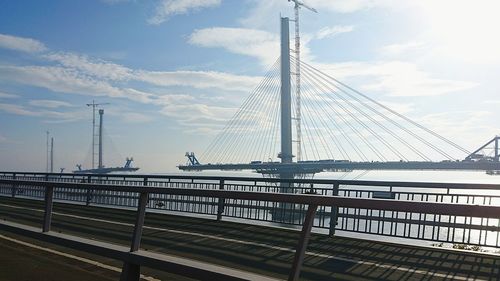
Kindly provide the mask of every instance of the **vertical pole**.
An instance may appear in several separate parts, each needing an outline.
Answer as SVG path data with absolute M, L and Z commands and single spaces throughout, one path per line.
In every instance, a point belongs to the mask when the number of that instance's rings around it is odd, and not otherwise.
M 49 173 L 49 131 L 46 131 L 46 167 L 45 172 Z
M 98 162 L 99 160 L 98 167 L 99 169 L 103 168 L 103 150 L 102 152 L 103 146 L 102 142 L 103 128 L 103 117 L 104 111 L 103 109 L 99 109 L 99 118 L 100 116 L 99 123 L 99 149 Z
M 499 162 L 499 138 L 497 135 L 495 138 L 495 161 L 498 162 Z
M 292 146 L 291 113 L 291 98 L 290 65 L 289 29 L 289 19 L 285 17 L 286 18 L 281 18 L 281 90 L 281 151 L 280 155 L 282 163 L 292 163 Z
M 148 192 L 141 192 L 140 194 L 138 207 L 136 221 L 133 234 L 131 243 L 130 252 L 134 252 L 139 250 L 141 241 L 142 233 L 145 217 L 145 212 L 148 201 Z M 122 272 L 120 277 L 120 281 L 138 281 L 140 277 L 140 265 L 127 262 L 124 262 L 122 269 Z M 144 178 L 144 185 L 147 186 L 147 178 Z
M 224 212 L 225 198 L 223 198 L 219 197 L 218 200 L 217 218 L 217 221 L 221 221 L 223 212 Z M 221 178 L 219 186 L 219 190 L 224 190 L 224 180 L 222 179 Z
M 50 153 L 50 173 L 53 173 L 54 169 L 54 139 L 52 136 L 51 140 Z
M 295 254 L 294 259 L 290 273 L 288 279 L 290 281 L 294 281 L 299 280 L 300 273 L 305 255 L 305 253 L 309 240 L 312 227 L 317 209 L 318 205 L 314 205 L 310 204 L 307 211 L 306 217 L 303 224 L 299 242 Z
M 330 221 L 329 230 L 329 236 L 332 237 L 335 235 L 335 228 L 337 224 L 338 220 L 338 216 L 339 208 L 333 205 L 331 207 Z M 334 182 L 332 194 L 334 196 L 338 196 L 339 194 L 339 184 Z
M 92 109 L 93 114 L 93 118 L 92 122 L 93 126 L 92 131 L 92 169 L 96 168 L 95 167 L 95 130 L 96 125 L 95 124 L 95 119 L 96 113 L 95 111 L 96 107 L 94 99 L 92 102 L 93 110 Z
M 54 188 L 51 186 L 46 186 L 45 189 L 45 209 L 43 225 L 42 232 L 46 232 L 50 231 L 51 225 L 51 220 L 53 205 L 53 198 Z
M 296 97 L 296 114 L 295 118 L 296 126 L 296 142 L 297 146 L 296 150 L 297 156 L 297 161 L 302 161 L 301 140 L 301 95 L 301 88 L 300 83 L 301 85 L 300 66 L 300 44 L 299 21 L 299 5 L 297 1 L 293 1 L 295 2 L 294 8 L 295 12 L 295 56 L 296 60 L 295 65 L 296 87 L 295 95 Z

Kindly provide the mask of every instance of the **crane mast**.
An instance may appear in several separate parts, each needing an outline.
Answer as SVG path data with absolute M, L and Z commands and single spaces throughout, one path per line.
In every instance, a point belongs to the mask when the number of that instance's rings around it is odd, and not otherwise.
M 306 8 L 311 11 L 317 13 L 316 9 L 312 8 L 297 0 L 287 0 L 290 2 L 294 2 L 294 8 L 295 16 L 294 20 L 295 24 L 295 55 L 296 59 L 295 66 L 295 85 L 296 87 L 295 91 L 296 95 L 296 110 L 295 114 L 296 130 L 296 139 L 295 141 L 297 145 L 297 161 L 302 161 L 302 143 L 301 120 L 301 87 L 300 64 L 300 37 L 299 14 L 299 9 L 301 6 Z

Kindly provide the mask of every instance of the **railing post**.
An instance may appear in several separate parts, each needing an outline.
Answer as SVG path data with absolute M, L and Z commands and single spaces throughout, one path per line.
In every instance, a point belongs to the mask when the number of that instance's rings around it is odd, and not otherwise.
M 45 189 L 45 209 L 43 225 L 42 230 L 43 232 L 47 232 L 50 231 L 51 226 L 51 222 L 53 205 L 53 201 L 54 187 L 50 186 L 46 186 Z
M 338 216 L 339 208 L 336 206 L 331 206 L 330 222 L 329 231 L 329 236 L 332 237 L 335 235 L 335 229 L 338 222 Z M 338 196 L 339 194 L 339 184 L 334 182 L 332 195 L 334 196 Z
M 138 207 L 136 221 L 133 234 L 131 243 L 130 252 L 134 252 L 139 250 L 141 241 L 142 233 L 145 217 L 145 212 L 148 201 L 148 192 L 141 192 L 140 194 Z M 127 262 L 124 262 L 120 279 L 120 281 L 138 281 L 140 277 L 140 265 Z M 147 178 L 144 178 L 144 185 L 147 185 Z
M 16 194 L 17 190 L 17 184 L 13 183 L 11 189 L 11 194 L 12 198 L 14 198 Z M 15 180 L 16 180 L 16 173 L 13 173 L 12 179 Z
M 224 211 L 225 205 L 225 198 L 223 198 L 219 197 L 218 200 L 217 218 L 217 221 L 219 221 L 223 218 L 222 217 Z M 222 179 L 221 178 L 219 186 L 219 190 L 224 190 L 224 180 Z
M 89 206 L 91 202 L 92 198 L 92 190 L 89 185 L 89 188 L 87 189 L 86 202 L 86 206 Z M 91 184 L 91 176 L 90 174 L 87 178 L 87 183 Z
M 302 230 L 300 236 L 298 245 L 295 254 L 291 270 L 288 279 L 290 281 L 294 281 L 299 280 L 300 273 L 305 255 L 305 253 L 309 240 L 311 231 L 318 205 L 312 205 L 312 204 L 308 206 L 307 213 L 305 219 L 303 223 Z

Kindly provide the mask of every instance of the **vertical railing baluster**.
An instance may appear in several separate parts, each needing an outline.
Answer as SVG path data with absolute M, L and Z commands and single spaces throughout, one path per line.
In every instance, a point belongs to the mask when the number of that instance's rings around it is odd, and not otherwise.
M 12 198 L 14 198 L 16 194 L 17 190 L 17 184 L 13 183 L 11 189 L 11 194 Z M 16 180 L 16 173 L 13 173 L 12 178 L 14 180 Z
M 294 281 L 299 280 L 300 273 L 304 259 L 307 247 L 310 237 L 312 227 L 317 209 L 318 205 L 311 204 L 308 207 L 305 219 L 303 223 L 302 230 L 300 234 L 299 242 L 296 250 L 290 273 L 288 279 L 290 281 Z
M 225 198 L 219 197 L 218 200 L 217 217 L 217 221 L 219 221 L 223 218 L 222 217 L 224 211 L 225 203 Z M 225 185 L 224 179 L 221 179 L 219 185 L 219 190 L 224 190 L 224 183 Z
M 329 229 L 329 236 L 332 237 L 335 235 L 335 229 L 338 222 L 338 218 L 339 208 L 336 206 L 331 206 L 330 222 Z M 334 196 L 338 196 L 339 194 L 339 184 L 334 182 L 332 194 Z
M 141 192 L 139 198 L 136 220 L 130 248 L 130 252 L 135 252 L 139 250 L 145 218 L 146 208 L 148 201 L 148 192 Z M 120 279 L 120 281 L 134 281 L 139 280 L 140 274 L 140 265 L 127 262 L 124 262 Z M 144 179 L 144 184 L 147 185 L 147 179 Z
M 49 232 L 51 227 L 52 211 L 53 207 L 53 203 L 54 187 L 52 186 L 45 186 L 45 210 L 43 224 L 42 231 L 45 232 Z
M 89 186 L 87 190 L 86 201 L 86 206 L 89 206 L 92 200 L 92 189 L 90 185 Z M 87 179 L 87 183 L 91 184 L 91 175 L 88 175 Z M 83 181 L 85 182 L 84 178 Z

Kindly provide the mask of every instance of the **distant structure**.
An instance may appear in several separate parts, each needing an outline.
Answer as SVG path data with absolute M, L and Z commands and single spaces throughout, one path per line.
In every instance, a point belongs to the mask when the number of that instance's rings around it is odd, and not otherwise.
M 463 147 L 397 112 L 329 75 L 298 59 L 300 44 L 298 20 L 298 9 L 302 6 L 314 11 L 299 1 L 289 0 L 295 3 L 296 53 L 295 57 L 290 54 L 289 21 L 287 17 L 281 18 L 281 32 L 280 57 L 221 132 L 216 137 L 201 157 L 202 163 L 191 152 L 184 154 L 188 159 L 187 164 L 178 166 L 179 170 L 190 171 L 215 170 L 253 170 L 263 174 L 288 179 L 298 176 L 309 175 L 324 171 L 381 170 L 469 170 L 500 171 L 500 158 L 499 143 L 500 137 L 496 137 L 472 153 Z M 313 155 L 307 155 L 306 150 L 302 148 L 304 139 L 310 144 Z M 468 155 L 465 159 L 454 157 L 448 150 L 453 150 Z M 301 91 L 304 95 L 304 108 L 309 114 L 300 113 Z M 494 144 L 493 156 L 479 153 Z M 296 74 L 295 81 L 296 95 L 292 96 L 292 73 Z M 293 141 L 297 142 L 297 161 L 294 161 L 293 148 Z M 292 122 L 295 118 L 297 122 L 295 139 L 293 139 Z M 439 154 L 445 160 L 435 161 L 431 159 Z M 291 63 L 296 64 L 294 72 L 291 71 Z M 276 154 L 280 161 L 272 161 Z M 305 133 L 306 138 L 302 139 L 301 132 Z M 303 151 L 306 159 L 301 159 Z M 292 118 L 293 108 L 296 116 Z M 304 128 L 300 127 L 304 120 Z
M 78 169 L 72 172 L 80 174 L 88 174 L 92 173 L 99 174 L 105 174 L 113 172 L 134 172 L 140 169 L 137 167 L 131 167 L 131 164 L 134 158 L 126 158 L 126 164 L 122 167 L 105 167 L 103 163 L 103 123 L 104 109 L 98 109 L 99 117 L 99 122 L 97 139 L 98 163 L 97 168 L 93 165 L 91 169 L 82 169 L 82 164 L 77 164 L 76 166 Z M 92 154 L 93 164 L 95 159 L 94 154 L 94 148 L 96 144 L 94 143 L 95 137 L 93 137 L 93 142 L 92 146 L 93 150 Z M 98 105 L 94 101 L 88 105 L 93 107 L 93 113 Z M 95 132 L 95 119 L 93 119 L 93 135 Z
M 482 161 L 499 162 L 500 160 L 499 144 L 500 136 L 495 136 L 495 137 L 486 143 L 470 154 L 464 159 L 467 161 Z M 484 152 L 485 150 L 489 150 L 491 155 L 487 155 L 489 154 Z

